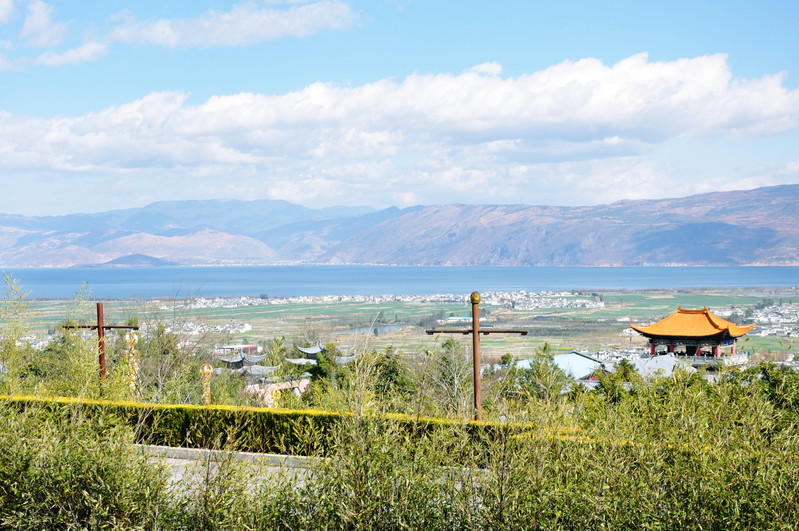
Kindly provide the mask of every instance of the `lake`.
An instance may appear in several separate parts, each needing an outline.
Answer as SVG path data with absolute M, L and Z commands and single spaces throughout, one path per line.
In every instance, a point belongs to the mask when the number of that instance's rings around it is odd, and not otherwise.
M 31 298 L 70 298 L 86 283 L 92 296 L 99 298 L 141 298 L 203 296 L 207 297 L 260 295 L 283 296 L 355 295 L 459 293 L 465 294 L 475 291 L 609 290 L 670 289 L 701 287 L 756 287 L 787 288 L 799 286 L 799 267 L 483 267 L 368 266 L 291 265 L 287 266 L 232 267 L 86 268 L 51 268 L 5 269 L 6 273 L 17 279 Z

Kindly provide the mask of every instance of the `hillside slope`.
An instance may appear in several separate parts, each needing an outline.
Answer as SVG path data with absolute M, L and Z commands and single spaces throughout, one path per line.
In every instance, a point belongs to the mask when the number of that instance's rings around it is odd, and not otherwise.
M 155 203 L 146 207 L 101 213 L 48 217 L 0 216 L 0 267 L 26 267 L 100 265 L 129 266 L 167 264 L 257 264 L 290 262 L 398 264 L 405 265 L 594 266 L 673 264 L 694 265 L 799 265 L 799 185 L 785 185 L 745 191 L 719 192 L 672 199 L 617 202 L 609 205 L 578 207 L 511 205 L 441 205 L 375 210 L 367 207 L 312 209 L 282 201 L 187 201 Z
M 594 207 L 558 207 L 458 205 L 430 206 L 389 219 L 343 242 L 319 258 L 318 262 L 454 265 L 535 265 L 548 266 L 581 265 L 588 266 L 670 264 L 704 265 L 799 264 L 799 184 L 738 192 L 722 192 L 675 199 L 644 201 L 626 201 Z

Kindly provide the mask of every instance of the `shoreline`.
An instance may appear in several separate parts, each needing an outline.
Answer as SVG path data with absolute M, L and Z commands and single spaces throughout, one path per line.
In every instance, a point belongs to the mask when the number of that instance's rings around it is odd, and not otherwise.
M 144 302 L 237 301 L 241 302 L 235 306 L 295 304 L 323 304 L 340 302 L 379 303 L 391 302 L 446 303 L 466 303 L 469 299 L 469 293 L 445 293 L 425 293 L 339 294 L 332 293 L 316 295 L 225 295 L 210 296 L 202 295 L 139 297 L 101 297 L 89 295 L 86 300 L 96 302 L 121 302 L 125 303 Z M 491 290 L 481 291 L 484 304 L 498 304 L 492 299 L 515 297 L 519 296 L 537 298 L 572 297 L 589 297 L 602 294 L 664 294 L 689 293 L 700 294 L 706 292 L 743 292 L 752 297 L 795 297 L 799 296 L 799 287 L 767 286 L 697 286 L 676 288 L 606 289 L 521 290 L 511 290 L 499 291 Z M 44 302 L 71 302 L 75 297 L 41 297 L 28 297 L 29 301 Z
M 411 266 L 300 265 L 295 266 L 235 267 L 93 268 L 84 269 L 58 268 L 5 269 L 4 273 L 34 299 L 70 299 L 85 286 L 90 297 L 102 300 L 173 299 L 192 297 L 251 297 L 260 296 L 274 298 L 299 297 L 369 296 L 403 295 L 412 296 L 448 293 L 468 294 L 472 292 L 559 291 L 591 292 L 612 291 L 725 289 L 730 290 L 758 290 L 791 289 L 799 286 L 799 267 L 790 266 L 658 267 L 489 267 Z

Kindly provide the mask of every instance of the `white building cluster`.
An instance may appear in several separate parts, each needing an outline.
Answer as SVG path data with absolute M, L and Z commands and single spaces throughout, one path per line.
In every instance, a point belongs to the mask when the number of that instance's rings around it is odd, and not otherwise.
M 484 303 L 503 306 L 519 310 L 526 310 L 558 308 L 604 308 L 604 302 L 592 299 L 580 298 L 577 293 L 567 291 L 551 292 L 536 292 L 519 291 L 515 292 L 487 292 L 481 295 Z
M 164 324 L 167 332 L 183 335 L 199 335 L 207 333 L 228 333 L 232 334 L 239 333 L 244 333 L 252 330 L 250 323 L 233 321 L 227 323 L 210 325 L 205 323 L 193 321 L 173 321 Z M 145 323 L 140 329 L 143 334 L 148 334 L 152 326 Z
M 643 358 L 649 357 L 649 352 L 647 348 L 643 347 L 629 347 L 622 349 L 601 349 L 595 352 L 588 353 L 588 351 L 578 350 L 581 354 L 589 355 L 600 361 L 613 364 L 617 363 L 623 359 L 630 361 L 637 360 Z
M 755 310 L 752 318 L 758 325 L 750 334 L 761 336 L 770 336 L 799 338 L 799 304 L 785 304 L 783 305 L 775 305 Z
M 439 304 L 446 303 L 457 303 L 468 304 L 470 294 L 449 294 L 415 295 L 390 294 L 382 295 L 339 295 L 280 297 L 232 297 L 198 298 L 189 303 L 189 308 L 231 308 L 245 306 L 292 304 L 323 304 L 352 302 L 353 303 L 373 303 L 377 304 L 391 302 Z M 604 308 L 604 302 L 579 297 L 578 293 L 567 291 L 553 291 L 531 292 L 525 291 L 503 292 L 488 292 L 481 293 L 483 304 L 495 305 L 522 310 L 530 310 L 544 308 Z
M 259 297 L 249 296 L 241 297 L 226 297 L 204 298 L 193 298 L 187 306 L 192 309 L 213 308 L 234 308 L 244 306 L 256 306 L 266 304 L 266 300 Z M 165 310 L 170 310 L 170 307 L 166 306 L 161 308 Z

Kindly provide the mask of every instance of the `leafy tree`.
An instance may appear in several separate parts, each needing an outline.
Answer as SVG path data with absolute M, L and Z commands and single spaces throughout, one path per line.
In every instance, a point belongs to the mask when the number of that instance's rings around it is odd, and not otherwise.
M 547 341 L 541 348 L 537 349 L 529 369 L 519 369 L 516 375 L 516 382 L 523 396 L 534 397 L 549 401 L 556 399 L 569 388 L 572 379 L 567 375 L 554 363 L 552 349 Z
M 139 373 L 144 399 L 148 401 L 174 403 L 202 403 L 202 384 L 199 369 L 203 363 L 210 361 L 210 345 L 212 338 L 205 334 L 191 334 L 184 332 L 184 328 L 174 324 L 186 323 L 190 299 L 174 300 L 171 308 L 154 310 L 149 306 L 143 306 L 139 311 L 141 323 L 140 339 L 138 344 L 140 371 Z
M 769 298 L 765 298 L 755 304 L 755 309 L 762 309 L 773 306 L 775 305 L 775 301 L 773 299 Z
M 284 336 L 282 337 L 275 337 L 264 346 L 264 348 L 266 355 L 265 364 L 271 366 L 277 366 L 284 360 L 288 352 L 288 347 Z
M 400 358 L 400 352 L 394 350 L 393 346 L 389 346 L 383 353 L 376 355 L 375 367 L 376 371 L 375 382 L 373 387 L 378 396 L 385 398 L 390 398 L 397 395 L 403 396 L 411 392 L 415 387 L 409 377 L 408 373 L 408 369 L 402 362 Z
M 423 317 L 418 323 L 419 326 L 426 329 L 433 329 L 438 323 L 438 321 L 443 319 L 445 315 L 443 309 L 432 313 L 427 316 Z
M 599 394 L 604 396 L 611 402 L 617 402 L 630 395 L 634 390 L 635 386 L 642 382 L 642 378 L 633 365 L 627 359 L 622 359 L 616 366 L 614 371 L 601 374 L 598 386 L 596 390 Z
M 17 280 L 6 274 L 4 280 L 6 290 L 0 301 L 1 306 L 0 313 L 0 333 L 3 337 L 0 341 L 0 360 L 4 367 L 3 374 L 0 374 L 0 387 L 3 393 L 10 394 L 17 392 L 24 366 L 31 355 L 31 347 L 21 339 L 31 328 L 28 318 L 28 311 L 29 307 L 28 292 L 24 291 Z
M 317 355 L 317 361 L 316 365 L 312 365 L 307 369 L 313 379 L 325 379 L 340 386 L 346 382 L 346 370 L 335 362 L 335 357 L 340 355 L 337 347 L 334 343 L 330 343 L 325 346 L 324 350 Z
M 471 415 L 473 378 L 472 373 L 472 361 L 459 342 L 453 338 L 447 338 L 442 344 L 440 349 L 425 352 L 420 384 L 430 397 L 428 406 L 434 408 L 437 403 L 443 405 L 445 414 L 453 414 L 460 418 L 467 418 Z
M 799 372 L 791 369 L 785 366 L 779 366 L 770 362 L 765 362 L 749 370 L 752 374 L 756 374 L 761 388 L 766 397 L 776 406 L 783 409 L 799 412 Z

